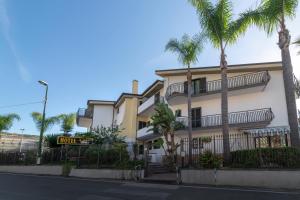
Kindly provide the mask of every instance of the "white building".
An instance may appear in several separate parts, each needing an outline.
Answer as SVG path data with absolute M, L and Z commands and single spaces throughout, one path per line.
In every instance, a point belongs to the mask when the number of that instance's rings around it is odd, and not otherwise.
M 288 134 L 289 129 L 281 62 L 272 62 L 270 63 L 260 63 L 233 65 L 228 66 L 228 85 L 229 89 L 228 96 L 229 120 L 231 142 L 230 142 L 231 150 L 235 150 L 260 146 L 283 146 L 290 145 Z M 134 82 L 136 90 L 131 94 L 126 95 L 122 94 L 116 102 L 112 102 L 92 101 L 88 102 L 88 109 L 84 112 L 91 113 L 87 127 L 94 127 L 100 125 L 109 125 L 115 122 L 119 125 L 128 130 L 125 134 L 133 141 L 137 140 L 144 143 L 151 144 L 160 136 L 150 131 L 149 123 L 150 119 L 154 112 L 155 103 L 163 101 L 167 103 L 177 116 L 177 119 L 187 125 L 187 90 L 186 77 L 187 69 L 181 68 L 179 69 L 157 70 L 155 73 L 163 79 L 156 81 L 140 95 L 138 95 L 137 88 L 137 82 Z M 221 106 L 221 89 L 220 70 L 219 66 L 210 67 L 192 68 L 192 87 L 193 89 L 192 100 L 193 147 L 195 155 L 207 149 L 213 150 L 217 153 L 222 153 Z M 180 151 L 186 151 L 187 129 L 183 129 L 176 132 L 178 143 L 182 143 Z M 152 161 L 157 162 L 161 161 L 164 150 L 151 145 L 149 152 L 152 156 Z M 127 98 L 134 99 L 134 103 L 126 106 L 124 104 Z M 254 137 L 258 133 L 266 134 L 264 137 Z M 85 120 L 79 116 L 79 126 Z M 117 109 L 120 114 L 115 114 Z M 122 122 L 126 119 L 126 123 Z

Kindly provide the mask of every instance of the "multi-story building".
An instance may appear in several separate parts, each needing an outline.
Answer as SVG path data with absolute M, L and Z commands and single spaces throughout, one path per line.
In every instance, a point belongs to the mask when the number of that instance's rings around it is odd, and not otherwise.
M 287 110 L 281 62 L 272 62 L 270 63 L 260 63 L 233 65 L 228 66 L 228 97 L 229 119 L 230 135 L 232 139 L 230 142 L 231 149 L 234 150 L 245 148 L 255 148 L 257 145 L 262 146 L 283 146 L 290 145 L 288 133 L 289 131 Z M 156 75 L 160 76 L 163 80 L 157 80 L 142 93 L 138 95 L 137 88 L 137 82 L 134 81 L 132 94 L 122 94 L 118 100 L 114 102 L 96 101 L 88 101 L 88 108 L 84 112 L 79 109 L 78 116 L 78 123 L 80 126 L 84 122 L 86 127 L 90 128 L 100 125 L 107 125 L 116 124 L 123 128 L 122 134 L 127 136 L 130 142 L 138 141 L 149 144 L 153 143 L 160 135 L 153 133 L 149 124 L 156 103 L 163 101 L 168 104 L 177 116 L 177 120 L 187 125 L 187 83 L 186 78 L 187 68 L 177 69 L 157 70 Z M 216 153 L 222 153 L 221 106 L 221 89 L 220 70 L 219 66 L 210 67 L 192 68 L 192 106 L 193 148 L 197 152 L 213 148 Z M 149 152 L 152 156 L 154 162 L 160 161 L 164 151 L 158 147 L 151 145 L 147 145 L 150 146 Z M 182 144 L 181 151 L 186 151 L 184 143 L 187 139 L 187 129 L 184 129 L 176 131 L 177 141 Z M 299 83 L 295 78 L 295 91 L 299 96 Z M 254 137 L 259 133 L 261 137 Z

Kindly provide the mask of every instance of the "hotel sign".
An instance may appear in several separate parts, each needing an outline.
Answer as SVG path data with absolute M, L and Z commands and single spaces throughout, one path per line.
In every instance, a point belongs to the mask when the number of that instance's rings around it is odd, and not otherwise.
M 91 140 L 85 139 L 87 138 L 78 137 L 74 137 L 62 136 L 58 136 L 57 139 L 57 144 L 61 144 L 74 145 L 88 145 L 90 141 Z

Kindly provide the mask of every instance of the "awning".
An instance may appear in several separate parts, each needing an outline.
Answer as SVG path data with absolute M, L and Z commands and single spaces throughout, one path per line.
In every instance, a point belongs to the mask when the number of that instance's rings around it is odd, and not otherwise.
M 244 133 L 249 134 L 253 136 L 267 136 L 278 135 L 282 135 L 290 133 L 290 128 L 287 126 L 279 126 L 275 127 L 269 127 L 257 129 L 253 129 L 243 130 Z

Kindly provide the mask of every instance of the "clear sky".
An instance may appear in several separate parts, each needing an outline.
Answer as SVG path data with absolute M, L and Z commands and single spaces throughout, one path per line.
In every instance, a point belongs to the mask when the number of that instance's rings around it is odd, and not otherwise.
M 195 10 L 186 0 L 42 0 L 0 0 L 0 91 L 0 115 L 12 112 L 19 114 L 23 120 L 15 123 L 9 132 L 20 132 L 20 128 L 26 128 L 25 133 L 32 134 L 38 134 L 30 115 L 34 111 L 42 112 L 42 104 L 35 104 L 17 107 L 2 107 L 10 105 L 41 101 L 44 94 L 44 88 L 36 82 L 40 79 L 46 80 L 49 84 L 49 93 L 47 115 L 51 116 L 63 113 L 76 112 L 79 107 L 85 107 L 87 99 L 115 100 L 123 92 L 130 92 L 132 79 L 139 79 L 140 93 L 157 78 L 153 70 L 180 67 L 175 56 L 164 52 L 164 46 L 171 37 L 181 37 L 185 32 L 191 35 L 199 32 L 200 28 Z M 241 63 L 281 61 L 280 52 L 277 46 L 277 33 L 268 38 L 265 33 L 252 27 L 235 45 L 228 48 L 227 55 L 229 64 L 237 64 Z M 206 44 L 203 52 L 199 57 L 199 62 L 196 66 L 210 66 L 219 64 L 219 52 L 212 48 L 210 44 Z M 300 35 L 300 10 L 298 6 L 297 17 L 292 21 L 288 21 L 287 25 L 291 33 L 293 40 Z M 236 14 L 257 4 L 259 0 L 233 0 Z M 300 77 L 300 56 L 296 56 L 296 48 L 291 46 L 291 54 L 296 76 Z M 59 127 L 54 127 L 47 133 L 55 133 L 59 131 Z M 85 130 L 83 128 L 75 128 L 79 131 Z

